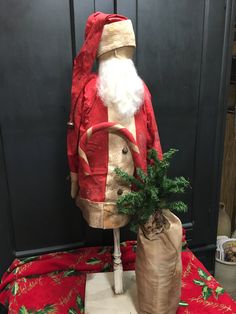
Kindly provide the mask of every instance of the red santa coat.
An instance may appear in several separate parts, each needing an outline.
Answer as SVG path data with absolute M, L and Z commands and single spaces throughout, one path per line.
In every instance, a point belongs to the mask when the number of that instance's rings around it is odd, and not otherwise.
M 78 180 L 79 191 L 76 197 L 76 204 L 82 211 L 84 217 L 90 226 L 97 228 L 110 229 L 117 228 L 125 225 L 128 221 L 128 216 L 117 214 L 116 201 L 120 194 L 126 193 L 130 190 L 128 186 L 117 177 L 114 172 L 114 167 L 120 167 L 131 175 L 134 173 L 135 168 L 131 152 L 126 139 L 117 133 L 97 132 L 89 138 L 86 148 L 86 156 L 91 170 L 91 174 L 87 175 L 84 170 L 79 153 L 79 146 L 81 137 L 93 126 L 104 122 L 113 122 L 121 124 L 131 132 L 136 142 L 140 156 L 140 166 L 144 171 L 147 167 L 147 153 L 149 149 L 154 148 L 157 152 L 159 158 L 162 159 L 162 151 L 156 122 L 149 91 L 144 83 L 145 90 L 143 103 L 137 113 L 132 118 L 124 119 L 118 114 L 115 109 L 104 105 L 98 94 L 97 87 L 98 76 L 95 74 L 91 74 L 82 92 L 78 96 L 75 108 L 72 114 L 74 121 L 74 129 L 68 129 L 68 155 L 69 165 L 72 177 Z

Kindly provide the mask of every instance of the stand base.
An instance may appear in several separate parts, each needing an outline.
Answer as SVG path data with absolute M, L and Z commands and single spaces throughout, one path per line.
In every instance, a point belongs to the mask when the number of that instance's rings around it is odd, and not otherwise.
M 137 293 L 136 285 L 135 272 L 133 271 L 123 271 L 124 294 L 120 295 L 115 295 L 113 289 L 114 285 L 113 272 L 99 273 L 87 274 L 86 284 L 85 301 L 85 314 L 138 314 Z

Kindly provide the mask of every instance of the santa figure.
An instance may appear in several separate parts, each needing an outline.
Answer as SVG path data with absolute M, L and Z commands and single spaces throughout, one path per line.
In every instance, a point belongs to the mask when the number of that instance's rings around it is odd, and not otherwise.
M 71 195 L 82 212 L 85 219 L 91 227 L 114 230 L 115 245 L 114 258 L 114 267 L 115 281 L 115 293 L 123 293 L 121 277 L 122 268 L 119 245 L 119 228 L 127 224 L 130 218 L 125 215 L 117 213 L 116 202 L 119 196 L 130 191 L 130 186 L 125 185 L 114 173 L 114 169 L 118 167 L 130 174 L 134 174 L 137 166 L 145 170 L 147 166 L 147 156 L 148 150 L 153 148 L 157 151 L 158 157 L 162 159 L 162 151 L 150 95 L 147 87 L 137 73 L 132 58 L 136 44 L 135 37 L 131 21 L 124 16 L 98 12 L 89 16 L 86 26 L 84 43 L 74 63 L 72 89 L 72 100 L 70 118 L 68 125 L 68 157 L 71 174 Z M 99 62 L 98 74 L 91 72 L 96 57 Z

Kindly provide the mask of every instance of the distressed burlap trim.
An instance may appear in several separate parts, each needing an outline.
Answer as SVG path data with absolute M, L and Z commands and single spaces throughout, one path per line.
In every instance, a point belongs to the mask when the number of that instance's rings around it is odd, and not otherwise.
M 118 48 L 126 46 L 131 46 L 136 47 L 135 38 L 135 36 L 131 20 L 123 20 L 125 21 L 121 21 L 108 24 L 104 26 L 101 39 L 98 50 L 97 54 L 97 58 L 98 57 L 105 53 Z
M 128 215 L 118 214 L 116 203 L 110 202 L 94 202 L 77 196 L 76 201 L 76 205 L 81 209 L 83 216 L 89 225 L 94 228 L 109 229 L 113 229 L 122 227 L 126 225 L 129 221 Z

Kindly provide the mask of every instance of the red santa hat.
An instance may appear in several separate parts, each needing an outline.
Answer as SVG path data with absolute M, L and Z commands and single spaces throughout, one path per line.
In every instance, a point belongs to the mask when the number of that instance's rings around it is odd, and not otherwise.
M 116 14 L 105 14 L 101 12 L 96 12 L 89 16 L 86 24 L 85 33 L 85 41 L 79 53 L 76 57 L 74 61 L 72 84 L 71 114 L 68 126 L 73 126 L 73 118 L 76 102 L 80 94 L 89 78 L 95 59 L 105 53 L 114 49 L 126 46 L 131 46 L 135 47 L 135 37 L 131 21 L 124 16 Z

